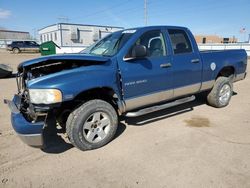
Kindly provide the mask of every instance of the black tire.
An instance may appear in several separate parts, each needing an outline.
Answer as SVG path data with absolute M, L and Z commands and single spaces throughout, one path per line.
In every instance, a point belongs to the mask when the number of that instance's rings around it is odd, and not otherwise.
M 14 48 L 13 47 L 12 52 L 16 54 L 20 53 L 20 49 L 18 48 Z
M 69 116 L 66 123 L 66 131 L 71 142 L 74 146 L 81 150 L 87 150 L 96 149 L 101 147 L 105 145 L 112 140 L 116 132 L 118 124 L 118 116 L 114 108 L 108 103 L 102 100 L 90 100 L 72 112 Z M 83 131 L 86 131 L 84 127 L 90 116 L 96 113 L 104 113 L 109 118 L 110 122 L 108 132 L 103 139 L 104 140 L 101 140 L 96 143 L 89 142 L 87 138 L 86 137 L 87 133 Z M 99 128 L 103 131 L 103 128 Z M 89 134 L 92 134 L 91 130 Z
M 227 106 L 229 103 L 233 92 L 233 88 L 232 79 L 229 77 L 218 77 L 214 85 L 212 90 L 210 92 L 207 97 L 207 100 L 208 104 L 212 106 L 217 108 L 221 108 Z M 225 88 L 227 84 L 228 87 L 229 85 L 229 91 L 225 101 L 222 101 L 220 98 L 220 92 L 224 86 Z

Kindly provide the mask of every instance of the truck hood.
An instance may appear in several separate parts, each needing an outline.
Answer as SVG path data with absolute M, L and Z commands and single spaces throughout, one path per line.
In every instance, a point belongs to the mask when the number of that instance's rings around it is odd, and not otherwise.
M 111 57 L 98 56 L 87 54 L 65 54 L 61 55 L 55 55 L 45 56 L 30 60 L 24 62 L 18 65 L 18 71 L 22 71 L 22 69 L 28 67 L 32 67 L 41 66 L 46 64 L 46 65 L 50 64 L 47 62 L 63 61 L 67 60 L 74 61 L 82 61 L 82 62 L 86 61 L 91 62 L 91 61 L 96 62 L 103 63 L 109 60 L 110 58 Z
M 27 81 L 42 77 L 49 75 L 54 75 L 58 73 L 64 73 L 70 70 L 75 70 L 80 68 L 81 67 L 91 67 L 96 65 L 109 66 L 111 63 L 110 57 L 97 56 L 85 54 L 68 54 L 64 55 L 58 55 L 46 56 L 27 61 L 26 61 L 22 63 L 18 66 L 18 71 L 19 75 L 23 75 L 23 79 Z

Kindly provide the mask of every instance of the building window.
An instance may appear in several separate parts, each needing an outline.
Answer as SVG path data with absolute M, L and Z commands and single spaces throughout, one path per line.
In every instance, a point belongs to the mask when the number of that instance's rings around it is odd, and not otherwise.
M 53 36 L 51 32 L 50 37 L 52 42 L 53 40 Z
M 80 31 L 81 30 L 77 29 L 77 33 L 78 41 L 80 41 Z
M 41 44 L 43 41 L 42 34 L 41 36 L 40 34 L 40 38 Z
M 57 33 L 55 31 L 54 36 L 54 40 L 57 40 Z
M 229 38 L 223 38 L 223 43 L 229 43 L 230 39 L 229 41 Z
M 206 37 L 203 37 L 202 42 L 204 45 L 206 42 Z
M 47 34 L 47 41 L 51 40 L 49 38 L 49 34 Z

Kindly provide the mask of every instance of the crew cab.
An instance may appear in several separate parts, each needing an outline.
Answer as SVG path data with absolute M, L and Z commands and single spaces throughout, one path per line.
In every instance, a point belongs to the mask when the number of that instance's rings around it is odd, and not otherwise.
M 12 41 L 12 43 L 8 45 L 7 44 L 7 49 L 8 51 L 12 51 L 13 53 L 28 52 L 39 52 L 40 45 L 38 44 L 34 41 Z
M 200 52 L 193 36 L 189 29 L 184 27 L 168 26 L 149 26 L 140 28 L 126 29 L 112 33 L 78 54 L 71 54 L 46 56 L 24 62 L 18 66 L 17 82 L 18 92 L 11 101 L 5 100 L 11 110 L 11 118 L 12 126 L 23 141 L 32 146 L 43 147 L 46 139 L 44 132 L 47 128 L 59 126 L 64 127 L 71 143 L 81 150 L 87 150 L 99 148 L 111 141 L 117 130 L 119 116 L 135 117 L 195 100 L 195 94 L 206 91 L 208 104 L 217 108 L 225 107 L 229 104 L 233 91 L 233 83 L 246 78 L 247 56 L 245 50 L 207 51 Z

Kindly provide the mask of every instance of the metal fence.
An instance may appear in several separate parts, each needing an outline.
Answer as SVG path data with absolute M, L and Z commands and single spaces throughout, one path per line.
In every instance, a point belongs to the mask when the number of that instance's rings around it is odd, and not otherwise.
M 250 56 L 250 44 L 246 43 L 234 43 L 232 44 L 198 44 L 198 46 L 201 51 L 204 50 L 221 50 L 238 49 L 245 49 L 247 53 L 248 56 Z

